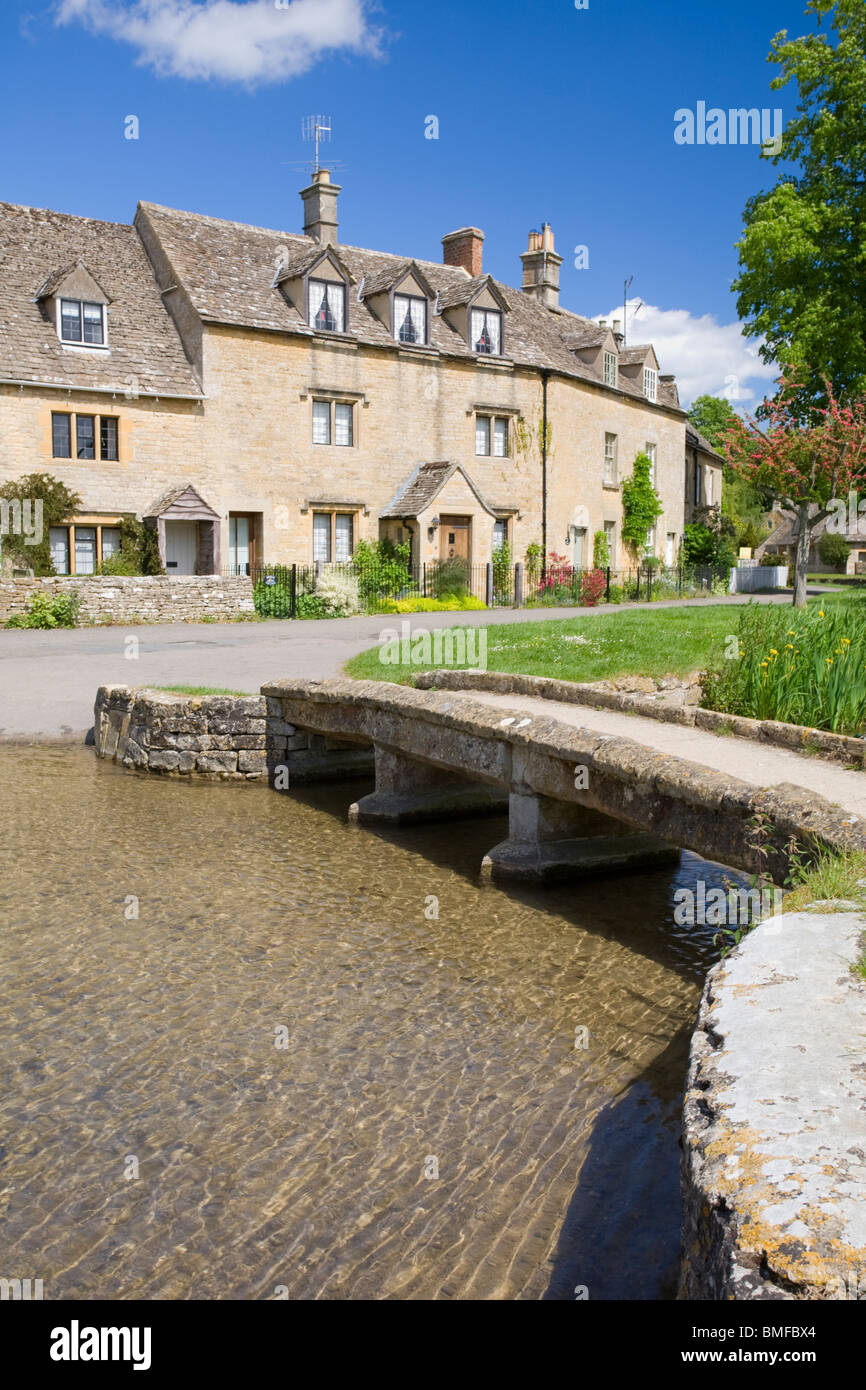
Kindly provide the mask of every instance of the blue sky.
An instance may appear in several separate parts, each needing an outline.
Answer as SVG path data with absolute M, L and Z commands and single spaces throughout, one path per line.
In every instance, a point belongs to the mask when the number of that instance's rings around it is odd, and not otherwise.
M 112 220 L 131 221 L 138 198 L 291 231 L 301 230 L 301 161 L 311 156 L 299 135 L 303 115 L 326 111 L 334 121 L 330 156 L 341 162 L 341 235 L 346 242 L 439 261 L 442 234 L 469 223 L 485 230 L 485 269 L 516 285 L 529 229 L 550 221 L 563 262 L 562 303 L 581 314 L 614 316 L 626 275 L 634 276 L 631 297 L 644 303 L 629 327 L 630 341 L 655 341 L 663 369 L 677 372 L 684 398 L 704 390 L 732 394 L 747 409 L 768 390 L 772 375 L 738 333 L 732 284 L 744 201 L 777 177 L 754 145 L 677 145 L 673 112 L 681 108 L 781 107 L 786 121 L 794 114 L 796 91 L 770 92 L 769 40 L 782 27 L 797 35 L 814 27 L 801 0 L 592 0 L 579 11 L 572 0 L 378 0 L 109 0 L 6 0 L 0 13 L 4 142 L 0 199 Z M 139 117 L 139 139 L 123 138 L 128 114 Z M 425 118 L 438 117 L 439 139 L 425 139 Z M 575 269 L 575 247 L 588 247 L 589 268 Z

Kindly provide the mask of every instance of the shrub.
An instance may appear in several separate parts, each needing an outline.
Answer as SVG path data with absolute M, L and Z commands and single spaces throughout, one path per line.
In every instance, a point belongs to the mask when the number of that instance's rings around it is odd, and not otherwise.
M 287 619 L 291 617 L 291 571 L 285 566 L 271 566 L 255 584 L 253 595 L 255 610 L 258 616 L 264 618 Z
M 623 511 L 622 540 L 636 555 L 644 547 L 647 535 L 664 509 L 652 482 L 652 462 L 646 453 L 639 452 L 634 461 L 632 475 L 624 479 L 622 485 L 622 499 Z
M 325 609 L 325 616 L 342 617 L 357 615 L 361 610 L 358 579 L 352 575 L 326 569 L 318 578 L 314 596 L 321 601 Z
M 846 570 L 850 552 L 849 547 L 845 537 L 837 532 L 825 531 L 820 538 L 818 544 L 818 553 L 822 563 L 842 571 Z
M 5 623 L 6 628 L 50 629 L 59 628 L 72 628 L 76 626 L 80 604 L 78 594 L 60 594 L 36 593 L 29 597 L 26 613 L 14 615 Z
M 358 579 L 360 599 L 364 607 L 377 607 L 379 599 L 397 596 L 406 586 L 410 579 L 411 542 L 397 544 L 386 538 L 378 541 L 360 541 L 355 550 L 352 561 Z
M 492 557 L 494 599 L 498 602 L 507 602 L 511 596 L 512 556 L 511 547 L 507 542 L 493 548 Z
M 2 537 L 4 556 L 17 566 L 32 571 L 38 577 L 55 575 L 55 570 L 50 556 L 49 535 L 50 527 L 62 524 L 82 507 L 82 498 L 51 475 L 36 473 L 0 485 L 0 498 L 16 507 L 26 502 L 31 504 L 40 503 L 42 510 L 42 533 L 37 545 L 28 545 L 22 532 L 11 529 Z M 36 525 L 35 505 L 31 513 L 31 525 Z
M 304 594 L 299 597 L 297 603 L 297 618 L 302 619 L 309 619 L 324 618 L 330 616 L 326 609 L 324 601 L 316 594 Z M 289 616 L 288 612 L 281 616 Z
M 460 557 L 454 557 L 440 562 L 432 572 L 431 580 L 436 598 L 468 594 L 470 590 L 470 580 L 469 567 L 467 561 Z
M 481 600 L 471 595 L 456 596 L 455 594 L 444 599 L 435 599 L 418 597 L 384 600 L 379 607 L 379 612 L 386 614 L 400 614 L 426 612 L 461 611 L 477 611 L 486 609 L 486 604 Z
M 581 602 L 587 606 L 596 606 L 604 593 L 606 585 L 606 579 L 604 571 L 600 568 L 596 568 L 583 574 L 581 581 Z
M 759 567 L 775 567 L 786 566 L 788 562 L 786 555 L 771 555 L 766 553 L 760 558 Z

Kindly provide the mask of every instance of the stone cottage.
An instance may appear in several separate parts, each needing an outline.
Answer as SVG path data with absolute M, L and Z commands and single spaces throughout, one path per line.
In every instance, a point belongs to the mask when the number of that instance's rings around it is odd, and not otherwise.
M 304 234 L 265 229 L 141 202 L 132 227 L 7 204 L 0 205 L 0 445 L 0 480 L 38 471 L 57 476 L 83 498 L 81 513 L 50 533 L 57 572 L 91 573 L 117 548 L 121 515 L 133 513 L 155 529 L 168 574 L 242 573 L 262 563 L 346 561 L 362 538 L 410 539 L 415 564 L 459 556 L 478 566 L 504 541 L 519 560 L 533 541 L 581 566 L 591 562 L 594 532 L 605 530 L 616 566 L 634 563 L 621 544 L 621 485 L 639 451 L 649 452 L 664 511 L 648 541 L 669 564 L 675 560 L 685 518 L 686 423 L 673 378 L 662 374 L 652 345 L 626 346 L 619 328 L 578 316 L 559 305 L 560 257 L 549 226 L 529 235 L 519 290 L 484 273 L 482 231 L 468 226 L 444 236 L 442 264 L 345 244 L 338 219 L 339 188 L 322 169 L 302 192 Z

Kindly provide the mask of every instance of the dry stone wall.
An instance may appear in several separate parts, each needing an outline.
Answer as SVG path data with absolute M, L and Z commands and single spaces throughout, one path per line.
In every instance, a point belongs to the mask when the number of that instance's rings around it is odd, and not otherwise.
M 64 576 L 45 578 L 12 577 L 0 579 L 0 624 L 15 614 L 24 614 L 34 593 L 77 594 L 80 604 L 79 625 L 200 622 L 204 618 L 228 620 L 255 615 L 252 582 L 249 577 L 181 576 L 114 577 L 110 576 Z

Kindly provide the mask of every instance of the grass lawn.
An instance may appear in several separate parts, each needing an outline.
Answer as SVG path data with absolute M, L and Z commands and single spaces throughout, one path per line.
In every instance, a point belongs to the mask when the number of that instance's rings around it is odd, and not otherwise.
M 720 658 L 727 637 L 735 632 L 740 610 L 735 605 L 687 606 L 683 608 L 616 610 L 598 616 L 509 625 L 493 625 L 487 628 L 487 665 L 489 670 L 554 677 L 579 682 L 593 681 L 631 674 L 650 676 L 684 675 Z M 358 679 L 382 680 L 408 684 L 420 667 L 381 663 L 378 646 L 347 662 L 346 673 Z M 412 624 L 416 633 L 423 624 Z
M 212 696 L 227 696 L 248 698 L 251 692 L 243 692 L 224 688 L 176 684 L 174 685 L 151 687 L 151 688 L 169 693 L 174 693 L 197 697 Z

